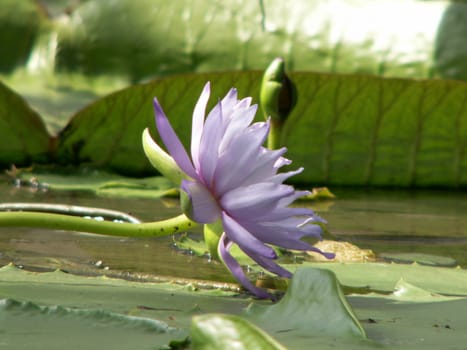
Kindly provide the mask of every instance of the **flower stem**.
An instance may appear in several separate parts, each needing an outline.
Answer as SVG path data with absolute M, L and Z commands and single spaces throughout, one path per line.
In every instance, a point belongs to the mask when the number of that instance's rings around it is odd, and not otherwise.
M 197 224 L 190 220 L 183 214 L 170 219 L 156 222 L 144 223 L 121 223 L 109 221 L 100 221 L 67 215 L 51 213 L 23 212 L 16 212 L 0 212 L 0 227 L 28 227 L 61 230 L 85 232 L 106 235 L 132 237 L 156 237 L 169 235 L 192 228 Z
M 267 140 L 267 147 L 272 150 L 280 148 L 282 146 L 281 144 L 282 122 L 280 121 L 275 120 L 271 120 L 271 124 L 269 134 Z

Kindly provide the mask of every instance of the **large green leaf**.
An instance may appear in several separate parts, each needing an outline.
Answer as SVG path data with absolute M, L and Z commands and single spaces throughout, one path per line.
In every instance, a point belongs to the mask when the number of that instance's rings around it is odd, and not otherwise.
M 287 156 L 294 161 L 294 166 L 304 166 L 306 170 L 293 179 L 298 182 L 346 185 L 466 187 L 467 183 L 467 110 L 466 106 L 467 86 L 464 82 L 433 80 L 425 81 L 381 78 L 359 75 L 335 75 L 301 72 L 290 74 L 298 89 L 298 104 L 285 124 L 281 142 L 289 148 Z M 157 96 L 179 136 L 188 145 L 191 123 L 191 114 L 202 87 L 207 80 L 211 80 L 213 89 L 211 105 L 233 86 L 238 88 L 240 96 L 252 96 L 257 103 L 261 75 L 259 71 L 175 76 L 128 88 L 98 101 L 76 115 L 59 137 L 58 159 L 63 163 L 89 163 L 126 173 L 139 175 L 150 172 L 151 168 L 142 151 L 141 134 L 145 127 L 150 127 L 153 138 L 158 139 L 154 126 L 152 98 Z
M 9 166 L 12 164 L 21 165 L 33 162 L 46 162 L 51 154 L 51 139 L 48 134 L 44 124 L 37 113 L 32 110 L 20 96 L 8 88 L 0 82 L 0 168 Z
M 448 6 L 449 2 L 397 1 L 391 3 L 368 1 L 352 1 L 328 2 L 304 0 L 294 1 L 293 5 L 279 0 L 249 1 L 181 1 L 169 2 L 162 0 L 120 0 L 111 2 L 89 1 L 77 9 L 59 31 L 57 59 L 58 68 L 96 74 L 104 72 L 126 74 L 134 80 L 144 77 L 172 73 L 234 69 L 262 69 L 276 56 L 286 57 L 290 68 L 339 72 L 363 72 L 383 75 L 412 76 L 425 77 L 431 74 L 433 45 L 443 10 Z M 417 13 L 417 21 L 413 20 L 413 13 Z

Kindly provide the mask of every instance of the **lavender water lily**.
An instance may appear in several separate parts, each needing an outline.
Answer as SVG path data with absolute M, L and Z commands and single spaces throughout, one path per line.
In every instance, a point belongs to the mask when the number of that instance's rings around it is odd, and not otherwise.
M 306 236 L 321 239 L 322 230 L 319 223 L 324 221 L 310 209 L 290 206 L 297 199 L 309 193 L 305 191 L 297 191 L 291 186 L 283 183 L 286 179 L 303 171 L 303 167 L 293 171 L 279 173 L 279 168 L 292 162 L 285 158 L 286 148 L 270 150 L 263 146 L 270 129 L 270 120 L 263 122 L 253 122 L 258 105 L 251 105 L 251 98 L 238 99 L 236 89 L 231 89 L 223 99 L 217 103 L 205 118 L 206 108 L 210 95 L 210 84 L 206 83 L 193 111 L 190 157 L 173 129 L 158 100 L 154 99 L 156 126 L 169 154 L 165 153 L 150 137 L 146 129 L 143 135 L 143 143 L 145 151 L 152 164 L 165 175 L 180 183 L 181 188 L 188 198 L 189 205 L 185 207 L 185 213 L 191 220 L 203 224 L 221 222 L 223 230 L 217 246 L 219 256 L 236 279 L 247 289 L 260 298 L 269 298 L 269 294 L 251 283 L 240 265 L 229 252 L 233 244 L 237 244 L 242 251 L 265 269 L 279 276 L 290 278 L 291 273 L 276 263 L 277 255 L 272 246 L 305 251 L 317 251 L 330 258 L 334 254 L 324 253 L 301 239 Z

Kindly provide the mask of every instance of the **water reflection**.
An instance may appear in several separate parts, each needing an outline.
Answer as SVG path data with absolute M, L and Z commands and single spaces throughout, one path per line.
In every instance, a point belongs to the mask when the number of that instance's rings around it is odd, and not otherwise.
M 467 257 L 465 253 L 467 246 L 467 192 L 431 191 L 414 191 L 374 190 L 369 191 L 345 190 L 334 190 L 338 197 L 333 206 L 324 215 L 328 221 L 330 230 L 340 239 L 349 240 L 363 248 L 373 249 L 376 253 L 391 252 L 413 252 L 440 255 L 455 258 L 463 267 L 467 266 Z

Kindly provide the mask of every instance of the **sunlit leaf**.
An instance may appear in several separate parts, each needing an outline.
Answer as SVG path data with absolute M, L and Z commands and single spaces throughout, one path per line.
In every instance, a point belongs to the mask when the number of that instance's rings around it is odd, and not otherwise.
M 58 38 L 57 68 L 83 72 L 89 74 L 111 73 L 124 74 L 135 80 L 150 76 L 158 76 L 170 73 L 214 71 L 232 69 L 264 69 L 272 59 L 278 56 L 285 57 L 289 68 L 300 70 L 314 70 L 338 72 L 362 72 L 382 75 L 427 77 L 432 72 L 432 51 L 438 25 L 448 2 L 400 1 L 396 2 L 352 1 L 329 2 L 304 0 L 294 1 L 293 5 L 276 0 L 252 1 L 196 1 L 181 1 L 169 2 L 162 0 L 118 0 L 113 2 L 88 1 L 73 12 L 69 21 L 62 23 Z M 413 21 L 413 13 L 417 13 L 417 21 Z

